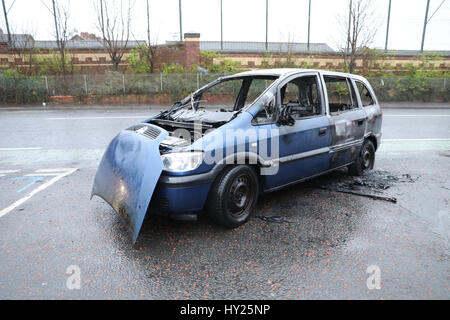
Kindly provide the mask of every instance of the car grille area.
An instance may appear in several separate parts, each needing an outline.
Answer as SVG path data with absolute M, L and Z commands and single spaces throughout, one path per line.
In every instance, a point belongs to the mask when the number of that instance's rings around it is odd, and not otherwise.
M 151 126 L 143 124 L 138 124 L 140 125 L 135 125 L 127 129 L 128 130 L 133 131 L 142 135 L 152 140 L 154 140 L 161 134 L 161 130 L 153 126 Z

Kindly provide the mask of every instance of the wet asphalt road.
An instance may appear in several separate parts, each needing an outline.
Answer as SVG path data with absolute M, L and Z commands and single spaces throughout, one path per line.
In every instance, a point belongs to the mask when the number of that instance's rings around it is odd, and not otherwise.
M 198 222 L 178 222 L 155 216 L 146 219 L 136 245 L 132 246 L 124 227 L 112 209 L 99 198 L 89 200 L 92 182 L 99 161 L 107 144 L 119 130 L 154 114 L 157 110 L 108 108 L 89 110 L 85 108 L 58 110 L 0 110 L 0 299 L 317 299 L 449 299 L 450 178 L 450 109 L 384 109 L 383 142 L 377 154 L 375 173 L 402 178 L 408 173 L 412 179 L 394 181 L 381 195 L 397 197 L 398 203 L 391 203 L 318 188 L 349 180 L 344 170 L 260 197 L 255 216 L 282 216 L 281 223 L 266 221 L 255 217 L 239 229 L 227 230 L 216 226 L 207 217 L 201 216 Z M 66 272 L 71 265 L 80 270 L 81 289 L 68 289 L 67 282 L 69 276 Z M 380 269 L 381 288 L 370 290 L 367 285 L 369 265 Z

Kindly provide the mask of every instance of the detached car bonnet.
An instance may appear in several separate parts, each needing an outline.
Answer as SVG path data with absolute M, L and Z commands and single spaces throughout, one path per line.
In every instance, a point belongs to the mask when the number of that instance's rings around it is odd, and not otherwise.
M 104 154 L 95 177 L 91 196 L 96 195 L 104 199 L 120 216 L 130 232 L 134 244 L 138 236 L 154 190 L 163 169 L 159 148 L 160 143 L 168 136 L 168 132 L 161 128 L 145 123 L 141 123 L 122 131 L 112 140 Z

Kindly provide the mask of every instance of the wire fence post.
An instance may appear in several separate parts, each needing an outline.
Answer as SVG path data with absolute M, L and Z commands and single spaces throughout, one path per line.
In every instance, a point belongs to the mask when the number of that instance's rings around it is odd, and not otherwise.
M 46 91 L 47 97 L 49 94 L 49 89 L 48 82 L 48 78 L 46 75 L 45 78 Z
M 84 76 L 84 83 L 86 95 L 88 95 L 87 79 L 86 73 Z
M 196 76 L 197 84 L 197 89 L 199 89 L 199 75 L 197 72 Z
M 123 89 L 123 93 L 124 95 L 126 90 L 125 85 L 125 76 L 126 75 L 122 74 L 122 83 Z
M 446 87 L 446 78 L 444 78 L 443 81 L 443 88 L 445 91 Z
M 163 82 L 162 73 L 160 73 L 160 91 L 162 94 L 163 90 Z

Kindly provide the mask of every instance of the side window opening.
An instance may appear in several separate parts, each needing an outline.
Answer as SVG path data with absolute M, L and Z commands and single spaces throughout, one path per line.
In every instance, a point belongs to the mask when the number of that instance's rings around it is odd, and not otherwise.
M 355 80 L 356 83 L 363 107 L 369 106 L 374 104 L 374 101 L 370 92 L 367 88 L 362 82 L 356 81 Z
M 275 116 L 276 98 L 275 90 L 270 90 L 272 91 L 267 91 L 261 98 L 261 107 L 259 111 L 255 116 L 252 121 L 254 124 L 258 125 L 271 123 L 275 120 Z
M 272 85 L 274 81 L 276 81 L 277 77 L 259 77 L 257 78 L 253 78 L 249 84 L 245 102 L 245 106 L 251 103 L 257 98 L 260 105 L 260 108 L 257 114 L 253 117 L 252 123 L 256 125 L 267 124 L 273 123 L 275 121 L 276 93 L 276 88 L 273 88 L 267 91 L 260 97 L 262 91 L 263 92 Z
M 265 91 L 275 80 L 276 79 L 261 79 L 255 78 L 254 80 L 253 78 L 249 86 L 248 91 L 244 105 L 247 105 L 251 103 L 257 98 L 261 95 L 261 93 Z
M 324 78 L 327 90 L 328 96 L 329 107 L 331 115 L 335 115 L 340 113 L 344 111 L 351 110 L 358 107 L 356 96 L 352 83 L 347 78 L 343 77 L 328 76 L 324 76 Z
M 281 104 L 291 108 L 293 118 L 297 119 L 319 115 L 321 114 L 321 105 L 320 96 L 318 91 L 317 76 L 302 76 L 292 80 L 286 84 L 280 89 L 281 99 Z

